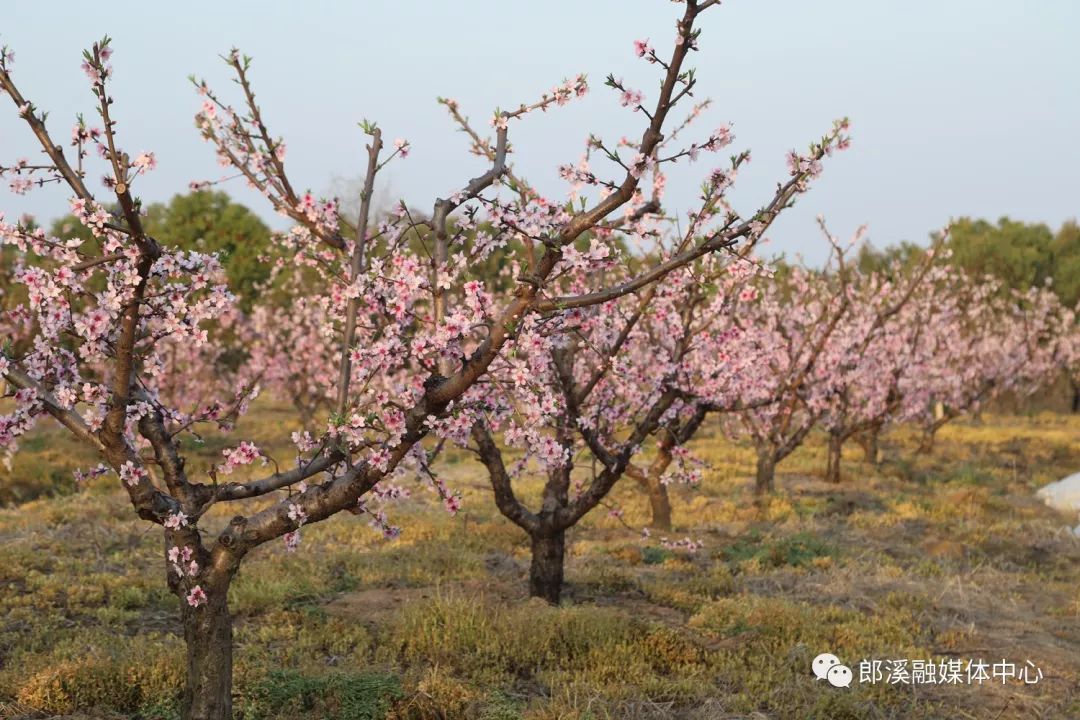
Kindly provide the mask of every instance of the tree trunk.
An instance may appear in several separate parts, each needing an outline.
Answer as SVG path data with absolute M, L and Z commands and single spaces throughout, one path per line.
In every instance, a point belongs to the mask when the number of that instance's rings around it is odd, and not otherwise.
M 565 530 L 553 530 L 549 528 L 544 528 L 532 537 L 532 556 L 530 570 L 530 596 L 542 598 L 553 605 L 559 604 L 564 577 L 565 539 Z
M 918 450 L 918 454 L 926 454 L 932 452 L 935 444 L 935 438 L 938 427 L 936 423 L 924 429 Z
M 755 495 L 760 496 L 773 492 L 775 488 L 775 460 L 771 451 L 765 450 L 759 450 L 757 461 L 755 488 Z
M 1080 413 L 1080 382 L 1073 380 L 1071 381 L 1072 391 L 1071 411 L 1074 413 Z
M 647 477 L 649 499 L 651 511 L 651 520 L 650 527 L 657 530 L 668 531 L 672 530 L 671 505 L 666 485 L 662 483 L 659 476 L 651 474 Z
M 841 465 L 843 440 L 840 435 L 830 434 L 828 442 L 828 450 L 827 465 L 825 477 L 827 482 L 838 484 L 841 480 Z
M 864 458 L 867 463 L 876 466 L 879 462 L 879 447 L 880 427 L 874 427 L 869 430 L 864 437 L 862 445 L 864 452 Z
M 202 584 L 207 597 L 205 604 L 192 608 L 182 596 L 182 616 L 187 653 L 187 677 L 182 702 L 182 717 L 186 720 L 232 720 L 232 621 L 227 604 L 227 594 L 229 582 L 225 581 L 219 585 Z

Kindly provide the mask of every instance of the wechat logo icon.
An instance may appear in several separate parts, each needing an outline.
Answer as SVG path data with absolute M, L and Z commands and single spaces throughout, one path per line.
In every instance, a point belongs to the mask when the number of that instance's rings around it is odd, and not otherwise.
M 838 688 L 850 686 L 853 678 L 852 672 L 850 668 L 842 664 L 838 657 L 829 653 L 823 653 L 814 658 L 812 665 L 812 671 L 819 680 L 826 680 L 833 686 Z

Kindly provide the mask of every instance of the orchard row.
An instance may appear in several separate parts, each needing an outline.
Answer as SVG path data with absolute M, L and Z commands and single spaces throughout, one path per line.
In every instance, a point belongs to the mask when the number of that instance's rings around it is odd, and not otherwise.
M 758 450 L 757 488 L 771 491 L 776 466 L 818 426 L 830 434 L 830 478 L 839 479 L 840 446 L 851 437 L 873 436 L 892 422 L 919 421 L 931 435 L 942 423 L 1003 391 L 1025 392 L 1077 361 L 1075 319 L 1047 290 L 1009 293 L 989 279 L 964 277 L 935 249 L 917 265 L 861 274 L 847 260 L 851 245 L 825 233 L 832 250 L 828 268 L 768 267 L 753 252 L 775 219 L 809 188 L 829 156 L 849 145 L 847 120 L 837 121 L 820 139 L 786 157 L 787 173 L 754 212 L 738 212 L 727 197 L 751 153 L 736 151 L 706 172 L 693 211 L 677 216 L 664 199 L 666 172 L 716 155 L 735 141 L 730 125 L 696 133 L 705 103 L 694 104 L 695 72 L 686 64 L 699 42 L 698 22 L 717 0 L 688 0 L 663 51 L 639 40 L 632 51 L 657 80 L 650 91 L 607 77 L 615 101 L 640 120 L 641 136 L 613 142 L 589 133 L 582 157 L 558 168 L 569 189 L 565 197 L 548 197 L 514 170 L 510 131 L 527 116 L 554 110 L 590 91 L 582 75 L 474 125 L 451 98 L 441 101 L 488 169 L 420 212 L 403 202 L 383 216 L 371 207 L 380 171 L 410 154 L 407 140 L 384 141 L 381 126 L 365 121 L 364 181 L 356 217 L 343 211 L 336 198 L 316 198 L 286 172 L 286 143 L 270 131 L 252 88 L 250 59 L 235 51 L 226 56 L 236 90 L 224 95 L 199 79 L 196 126 L 224 164 L 294 224 L 276 239 L 272 293 L 249 311 L 240 312 L 218 256 L 167 246 L 148 233 L 135 187 L 158 164 L 153 153 L 123 151 L 110 89 L 112 47 L 107 37 L 85 52 L 83 61 L 97 121 L 80 118 L 62 142 L 46 127 L 46 114 L 19 88 L 12 52 L 0 49 L 0 92 L 12 100 L 42 158 L 0 167 L 16 193 L 60 185 L 87 238 L 62 238 L 22 222 L 0 222 L 6 288 L 0 320 L 5 336 L 0 363 L 6 398 L 0 418 L 0 448 L 14 453 L 22 436 L 48 417 L 101 454 L 101 472 L 115 474 L 138 517 L 161 528 L 167 584 L 180 599 L 188 655 L 184 718 L 231 718 L 232 624 L 226 601 L 229 585 L 247 554 L 273 539 L 300 549 L 302 527 L 344 512 L 364 515 L 389 537 L 397 533 L 388 504 L 408 495 L 403 479 L 420 476 L 455 513 L 461 498 L 437 473 L 438 455 L 451 444 L 467 448 L 490 479 L 495 505 L 532 541 L 531 594 L 559 601 L 567 530 L 600 504 L 624 476 L 649 488 L 658 528 L 671 522 L 663 488 L 671 482 L 697 482 L 702 471 L 684 445 L 713 413 L 732 435 L 750 437 Z M 296 406 L 293 458 L 272 458 L 242 436 L 244 412 L 260 390 L 289 400 Z M 227 433 L 229 448 L 208 472 L 189 467 L 184 438 Z M 199 521 L 219 503 L 235 507 L 233 519 L 218 533 L 205 532 Z M 545 484 L 539 507 L 527 507 L 515 490 L 527 475 L 539 475 Z

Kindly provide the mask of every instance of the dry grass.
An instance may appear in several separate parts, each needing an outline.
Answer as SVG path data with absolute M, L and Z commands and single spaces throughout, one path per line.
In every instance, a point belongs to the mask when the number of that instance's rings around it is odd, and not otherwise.
M 449 457 L 442 471 L 466 494 L 466 510 L 455 519 L 442 513 L 434 497 L 421 490 L 394 514 L 406 533 L 388 544 L 352 515 L 304 529 L 303 545 L 294 556 L 275 543 L 250 557 L 232 589 L 237 618 L 236 703 L 242 718 L 446 718 L 566 720 L 613 718 L 1059 718 L 1080 716 L 1080 632 L 1077 628 L 1080 543 L 1063 529 L 1076 520 L 1057 515 L 1032 499 L 1033 489 L 1080 468 L 1080 419 L 1048 414 L 1031 417 L 997 417 L 945 427 L 933 457 L 912 458 L 915 432 L 901 428 L 885 442 L 886 461 L 877 469 L 846 456 L 846 479 L 839 488 L 819 481 L 825 449 L 816 439 L 780 466 L 778 497 L 759 507 L 750 498 L 751 451 L 711 436 L 694 443 L 712 467 L 701 490 L 675 489 L 676 535 L 704 539 L 705 549 L 692 556 L 649 545 L 602 512 L 572 532 L 567 603 L 555 609 L 525 598 L 526 545 L 522 534 L 495 513 L 481 476 L 464 457 Z M 165 591 L 159 535 L 132 517 L 114 483 L 106 477 L 79 491 L 68 479 L 71 468 L 95 463 L 56 431 L 37 434 L 0 488 L 7 503 L 38 496 L 0 514 L 0 717 L 34 713 L 154 718 L 173 717 L 182 661 L 175 599 Z M 1038 685 L 828 687 L 809 674 L 810 659 L 827 650 L 846 658 L 978 658 L 1037 662 L 1046 676 Z M 261 407 L 241 434 L 265 441 L 281 434 L 282 411 Z M 645 524 L 645 504 L 628 483 L 614 497 L 632 527 Z M 209 530 L 220 526 L 231 513 L 226 508 L 203 522 Z M 207 459 L 221 452 L 215 445 L 201 449 Z

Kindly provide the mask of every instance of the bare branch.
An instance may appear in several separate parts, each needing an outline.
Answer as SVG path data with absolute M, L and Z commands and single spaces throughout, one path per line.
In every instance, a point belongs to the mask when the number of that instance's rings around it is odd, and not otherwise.
M 65 157 L 61 146 L 52 140 L 43 122 L 38 118 L 34 112 L 25 112 L 23 116 L 56 169 L 79 198 L 92 201 L 93 197 L 85 185 L 81 174 L 72 168 Z M 7 70 L 0 69 L 0 88 L 9 95 L 17 107 L 24 107 L 28 102 L 20 93 Z
M 379 156 L 382 146 L 381 130 L 376 126 L 372 131 L 372 142 L 367 146 L 368 154 L 368 164 L 361 196 L 360 214 L 358 220 L 356 237 L 351 259 L 349 280 L 352 285 L 366 268 L 366 254 L 367 232 L 375 179 L 379 166 Z M 347 306 L 338 387 L 337 410 L 339 415 L 343 415 L 348 407 L 348 395 L 351 376 L 351 359 L 352 347 L 355 340 L 356 320 L 360 302 L 359 297 L 350 297 Z

